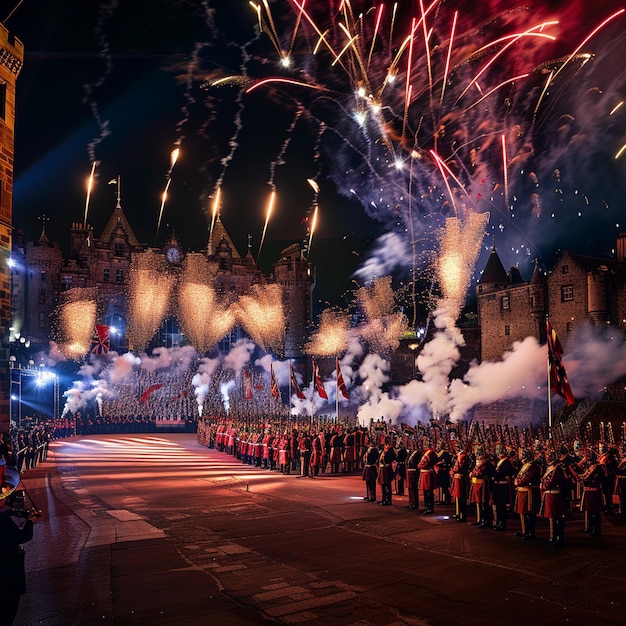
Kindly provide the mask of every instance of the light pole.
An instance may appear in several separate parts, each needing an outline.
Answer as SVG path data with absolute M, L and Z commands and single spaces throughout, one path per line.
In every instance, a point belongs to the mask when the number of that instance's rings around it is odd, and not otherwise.
M 412 379 L 415 379 L 415 352 L 419 347 L 419 343 L 417 343 L 413 342 L 408 345 L 408 347 L 411 351 L 412 365 Z

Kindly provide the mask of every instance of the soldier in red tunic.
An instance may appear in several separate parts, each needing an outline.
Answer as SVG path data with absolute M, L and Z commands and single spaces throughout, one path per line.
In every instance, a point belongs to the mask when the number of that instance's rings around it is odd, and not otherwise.
M 323 431 L 320 434 L 312 439 L 311 471 L 313 476 L 318 476 L 321 468 L 324 451 L 323 453 L 324 438 Z
M 459 522 L 467 522 L 467 504 L 469 489 L 469 473 L 472 462 L 470 457 L 465 450 L 461 449 L 457 455 L 451 471 L 452 484 L 451 491 L 451 495 L 455 503 L 455 519 Z
M 525 449 L 522 454 L 522 460 L 523 464 L 514 480 L 517 491 L 515 507 L 515 512 L 520 515 L 521 525 L 521 532 L 514 533 L 515 536 L 520 536 L 524 540 L 531 540 L 535 538 L 536 515 L 540 507 L 540 492 L 539 487 L 541 479 L 541 467 L 533 458 L 533 452 L 529 449 Z
M 418 467 L 420 471 L 419 487 L 423 494 L 425 508 L 420 512 L 424 514 L 434 514 L 434 490 L 436 486 L 435 467 L 438 460 L 436 453 L 431 445 L 428 444 L 419 462 Z
M 564 499 L 564 490 L 566 482 L 565 471 L 554 450 L 550 450 L 546 452 L 546 458 L 547 468 L 542 478 L 541 485 L 542 500 L 541 509 L 539 514 L 543 517 L 549 519 L 550 527 L 550 535 L 548 541 L 555 546 L 559 546 L 563 545 L 564 539 L 564 516 L 565 512 Z
M 593 449 L 587 449 L 582 461 L 578 464 L 577 469 L 582 486 L 581 509 L 584 513 L 585 524 L 582 532 L 588 533 L 593 536 L 597 536 L 601 534 L 601 513 L 603 504 L 602 489 L 602 483 L 606 476 L 605 467 L 598 462 L 597 455 Z
M 478 449 L 476 453 L 476 462 L 475 466 L 470 473 L 470 501 L 476 505 L 477 519 L 473 524 L 478 528 L 491 528 L 493 524 L 493 516 L 491 504 L 491 482 L 494 471 L 494 467 L 492 462 L 482 449 Z

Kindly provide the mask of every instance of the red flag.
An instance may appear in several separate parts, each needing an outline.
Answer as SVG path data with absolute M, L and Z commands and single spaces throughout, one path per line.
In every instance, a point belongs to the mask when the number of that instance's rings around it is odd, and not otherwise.
M 300 388 L 298 384 L 293 370 L 291 360 L 289 364 L 290 368 L 290 373 L 291 383 L 295 390 L 296 395 L 298 399 L 306 399 L 306 397 Z
M 270 364 L 271 389 L 271 395 L 275 398 L 280 398 L 280 392 L 278 383 L 274 373 L 273 366 L 274 365 Z
M 243 373 L 243 382 L 244 384 L 243 397 L 245 400 L 249 400 L 253 399 L 253 394 L 251 381 L 248 372 L 244 368 Z
M 314 382 L 315 387 L 320 397 L 324 399 L 329 399 L 325 391 L 323 383 L 320 374 L 318 365 L 315 357 L 312 357 L 313 368 Z
M 575 399 L 569 383 L 565 369 L 561 359 L 564 352 L 555 330 L 551 326 L 548 319 L 546 322 L 549 372 L 551 391 L 567 400 L 567 406 L 571 406 L 575 403 Z
M 92 354 L 101 355 L 108 353 L 110 349 L 110 327 L 106 325 L 96 325 L 94 335 L 92 341 L 92 347 L 91 352 Z
M 163 384 L 153 384 L 142 394 L 140 398 L 140 402 L 143 404 L 147 401 L 153 392 L 163 387 Z
M 337 387 L 340 392 L 345 399 L 349 399 L 349 395 L 340 369 L 338 358 L 336 356 L 336 369 Z

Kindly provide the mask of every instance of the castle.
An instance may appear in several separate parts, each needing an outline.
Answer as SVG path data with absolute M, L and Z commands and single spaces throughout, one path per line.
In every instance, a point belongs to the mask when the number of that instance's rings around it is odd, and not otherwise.
M 596 326 L 609 326 L 623 336 L 626 331 L 626 232 L 617 237 L 615 258 L 597 258 L 563 251 L 550 271 L 544 273 L 537 263 L 529 280 L 525 280 L 515 266 L 507 274 L 494 246 L 476 288 L 478 319 L 480 330 L 480 361 L 496 361 L 517 342 L 533 336 L 541 343 L 546 342 L 546 318 L 549 317 L 551 327 L 556 331 L 567 355 L 568 336 L 581 324 L 590 323 Z M 477 407 L 476 417 L 485 421 L 496 421 L 511 416 L 531 421 L 533 414 L 533 402 L 518 400 Z M 623 385 L 616 381 L 607 397 L 622 403 L 626 398 Z
M 13 246 L 11 320 L 12 338 L 25 335 L 31 343 L 46 348 L 51 338 L 51 324 L 57 309 L 73 288 L 90 288 L 95 291 L 99 323 L 117 331 L 111 334 L 111 350 L 126 351 L 127 293 L 132 263 L 139 255 L 158 254 L 167 272 L 175 275 L 182 272 L 187 252 L 172 232 L 162 247 L 150 247 L 139 242 L 122 208 L 119 192 L 116 205 L 102 232 L 97 237 L 90 225 L 75 223 L 71 225 L 69 256 L 65 259 L 60 245 L 48 239 L 44 227 L 38 240 L 26 242 L 16 235 Z M 269 275 L 264 274 L 248 249 L 246 256 L 240 256 L 218 215 L 205 247 L 201 252 L 215 271 L 213 286 L 219 298 L 230 300 L 243 295 L 254 285 L 276 284 L 281 286 L 285 316 L 285 339 L 283 357 L 300 360 L 307 328 L 312 316 L 312 293 L 315 281 L 314 269 L 304 257 L 300 244 L 296 243 L 282 250 Z M 184 343 L 184 337 L 174 313 L 170 313 L 148 347 L 171 347 Z M 236 327 L 219 345 L 226 352 L 242 331 Z

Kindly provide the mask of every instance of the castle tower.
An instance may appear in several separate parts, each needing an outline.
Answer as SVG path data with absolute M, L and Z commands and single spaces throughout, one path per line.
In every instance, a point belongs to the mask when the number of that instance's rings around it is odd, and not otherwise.
M 312 310 L 312 293 L 315 282 L 313 268 L 303 257 L 301 248 L 299 244 L 294 244 L 281 251 L 281 258 L 273 266 L 274 281 L 282 287 L 285 316 L 286 320 L 284 357 L 288 359 L 300 357 L 307 337 L 307 326 L 311 322 Z
M 9 332 L 11 305 L 11 272 L 9 263 L 12 247 L 12 198 L 14 151 L 15 107 L 16 82 L 24 61 L 24 48 L 22 42 L 11 35 L 4 25 L 0 23 L 0 249 L 2 253 L 0 259 L 0 419 L 0 432 L 7 432 L 10 421 L 10 381 L 8 368 L 9 362 Z

